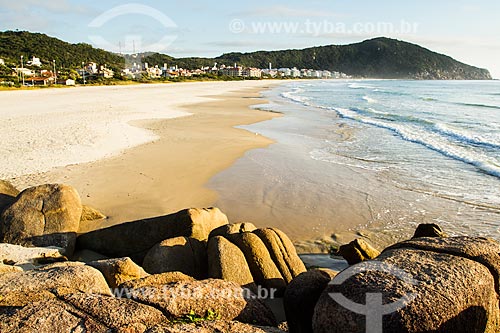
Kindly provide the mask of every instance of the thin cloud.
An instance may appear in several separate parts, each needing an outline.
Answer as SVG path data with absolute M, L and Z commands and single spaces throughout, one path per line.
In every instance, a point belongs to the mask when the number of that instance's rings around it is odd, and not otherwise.
M 344 15 L 335 12 L 321 11 L 306 9 L 293 8 L 286 6 L 282 6 L 278 5 L 264 8 L 259 8 L 236 12 L 230 16 L 237 17 L 344 17 Z

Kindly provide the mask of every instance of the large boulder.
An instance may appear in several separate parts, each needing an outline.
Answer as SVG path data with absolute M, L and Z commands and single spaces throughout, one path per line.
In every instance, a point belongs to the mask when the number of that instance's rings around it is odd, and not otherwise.
M 0 218 L 0 235 L 3 242 L 27 246 L 56 246 L 64 249 L 66 255 L 72 255 L 75 246 L 76 234 L 78 230 L 82 209 L 80 198 L 76 190 L 70 186 L 57 184 L 46 184 L 26 189 L 18 195 L 15 202 L 3 211 Z
M 0 213 L 7 207 L 11 205 L 15 200 L 16 197 L 19 193 L 19 191 L 10 183 L 4 180 L 0 180 Z
M 350 311 L 347 307 L 360 312 L 366 309 L 364 304 L 371 302 L 373 307 L 380 302 L 386 304 L 379 310 L 384 313 L 381 329 L 388 332 L 498 332 L 500 321 L 498 295 L 495 288 L 498 283 L 498 269 L 500 262 L 500 244 L 483 238 L 459 237 L 455 238 L 420 238 L 398 244 L 387 249 L 375 260 L 359 264 L 341 272 L 325 290 L 316 305 L 313 321 L 313 329 L 315 333 L 332 332 L 365 332 L 367 316 Z M 373 318 L 369 324 L 373 325 L 377 318 Z M 352 301 L 361 305 L 347 304 Z
M 149 273 L 154 274 L 178 271 L 193 277 L 197 279 L 201 279 L 207 277 L 207 255 L 205 242 L 195 239 L 182 236 L 165 240 L 157 244 L 150 249 L 144 258 L 143 265 L 144 269 Z
M 287 286 L 283 300 L 284 308 L 290 333 L 312 333 L 312 320 L 316 304 L 322 293 L 337 273 L 334 271 L 326 269 L 315 269 L 302 273 L 297 277 Z
M 180 211 L 174 214 L 131 222 L 120 224 L 107 228 L 90 232 L 78 237 L 77 246 L 80 249 L 88 249 L 110 257 L 130 257 L 135 261 L 141 264 L 147 252 L 156 244 L 166 239 L 183 236 L 193 238 L 202 241 L 207 240 L 209 235 L 212 230 L 220 226 L 228 223 L 227 217 L 217 208 L 209 208 L 199 209 L 193 208 Z
M 27 270 L 51 263 L 56 262 L 67 261 L 66 257 L 62 255 L 63 249 L 55 247 L 25 247 L 18 245 L 4 243 L 0 243 L 0 262 L 6 263 L 10 265 L 14 265 L 19 267 L 23 270 Z
M 159 325 L 147 331 L 147 333 L 283 333 L 285 332 L 275 327 L 270 327 L 251 325 L 235 321 L 226 321 L 218 320 L 216 321 L 203 321 L 196 323 L 181 323 L 166 325 Z
M 248 288 L 252 290 L 256 290 L 256 288 L 253 277 L 243 253 L 239 248 L 224 237 L 220 236 L 210 237 L 207 250 L 208 256 L 208 275 L 210 278 L 221 279 L 234 282 L 240 285 Z
M 59 299 L 55 299 L 29 304 L 23 308 L 14 310 L 7 315 L 0 315 L 0 332 L 35 332 L 39 333 L 78 332 L 114 332 L 143 333 L 149 328 L 167 322 L 161 311 L 149 306 L 125 299 L 120 299 L 101 295 L 77 293 L 61 295 Z
M 362 239 L 356 239 L 351 242 L 347 244 L 340 246 L 338 253 L 350 264 L 348 265 L 353 265 L 361 262 L 365 260 L 375 259 L 380 253 L 380 252 L 372 247 L 372 246 Z
M 128 295 L 139 302 L 149 304 L 161 310 L 167 315 L 169 319 L 181 319 L 187 316 L 195 316 L 200 318 L 204 318 L 208 315 L 223 320 L 237 320 L 243 322 L 267 326 L 271 326 L 276 325 L 276 320 L 271 310 L 252 293 L 233 282 L 214 279 L 208 279 L 200 281 L 184 281 L 172 283 L 164 285 L 142 287 L 128 291 Z
M 289 283 L 300 274 L 306 271 L 305 265 L 304 264 L 297 254 L 293 244 L 286 234 L 275 228 L 268 228 L 264 229 L 259 229 L 252 232 L 255 234 L 264 242 L 273 260 L 286 282 Z
M 232 234 L 247 232 L 251 232 L 257 229 L 254 224 L 247 222 L 238 222 L 240 223 L 235 223 L 223 225 L 215 229 L 210 233 L 209 238 L 211 238 L 217 236 L 222 236 L 226 237 Z
M 412 238 L 431 237 L 447 237 L 446 233 L 441 229 L 439 225 L 432 223 L 428 223 L 430 224 L 419 224 Z
M 54 297 L 53 292 L 58 289 L 60 293 L 71 293 L 78 292 L 111 295 L 109 288 L 103 276 L 99 271 L 92 267 L 76 263 L 59 263 L 28 271 L 0 275 L 0 306 L 24 306 L 32 302 L 45 300 Z
M 179 272 L 167 272 L 165 273 L 157 274 L 153 274 L 146 277 L 140 279 L 130 280 L 120 285 L 120 289 L 124 289 L 126 291 L 140 288 L 151 287 L 161 287 L 168 284 L 182 281 L 186 282 L 190 282 L 196 280 L 193 278 L 183 273 Z
M 145 272 L 143 268 L 134 263 L 130 258 L 127 257 L 123 258 L 119 258 L 107 259 L 94 261 L 87 264 L 97 269 L 102 273 L 108 284 L 110 288 L 115 288 L 124 283 L 128 281 L 143 278 L 148 276 L 149 274 Z
M 256 284 L 268 289 L 275 289 L 277 294 L 281 294 L 286 286 L 286 282 L 280 272 L 273 260 L 264 242 L 255 234 L 248 232 L 236 234 L 230 235 L 230 240 L 243 252 L 253 277 Z

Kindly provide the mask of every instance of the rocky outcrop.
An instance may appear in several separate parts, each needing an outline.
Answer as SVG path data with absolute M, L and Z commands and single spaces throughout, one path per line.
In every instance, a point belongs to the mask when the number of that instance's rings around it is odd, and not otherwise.
M 249 232 L 230 235 L 230 239 L 243 253 L 247 262 L 255 282 L 264 288 L 277 290 L 278 294 L 283 293 L 286 283 L 279 270 L 273 260 L 264 242 L 256 235 Z
M 78 332 L 114 332 L 143 333 L 150 327 L 167 322 L 161 311 L 149 306 L 125 299 L 120 299 L 102 295 L 77 293 L 62 295 L 56 299 L 29 304 L 23 308 L 14 310 L 8 315 L 0 315 L 0 332 L 31 332 L 35 331 L 39 333 Z
M 147 287 L 161 287 L 168 284 L 182 281 L 186 282 L 190 282 L 196 280 L 191 277 L 180 272 L 168 272 L 166 273 L 156 274 L 150 275 L 146 277 L 140 279 L 130 280 L 120 285 L 120 288 L 130 290 Z
M 208 276 L 211 278 L 221 279 L 234 282 L 240 285 L 248 288 L 252 290 L 256 290 L 256 286 L 247 262 L 243 253 L 238 247 L 222 236 L 215 236 L 210 238 L 208 245 Z
M 350 301 L 357 303 L 363 308 L 367 301 L 367 293 L 381 293 L 386 305 L 382 311 L 387 314 L 383 319 L 383 330 L 390 332 L 497 332 L 499 327 L 498 275 L 500 244 L 483 238 L 458 237 L 456 238 L 419 238 L 397 244 L 385 250 L 374 260 L 354 266 L 340 273 L 322 294 L 316 306 L 313 319 L 313 328 L 315 333 L 332 332 L 357 332 L 364 331 L 366 327 L 366 316 L 354 312 L 336 302 L 333 297 L 338 300 L 341 294 Z M 407 301 L 392 308 L 387 305 L 406 298 Z
M 94 293 L 106 295 L 111 295 L 109 288 L 104 278 L 100 272 L 92 267 L 81 264 L 69 262 L 50 265 L 38 269 L 27 271 L 0 275 L 0 306 L 24 306 L 32 302 L 54 298 L 53 292 L 58 289 L 60 293 L 72 293 L 76 292 L 89 293 Z
M 145 272 L 143 268 L 134 263 L 130 258 L 127 257 L 123 258 L 118 258 L 95 261 L 88 263 L 88 265 L 93 267 L 100 271 L 103 275 L 107 283 L 111 288 L 115 288 L 124 283 L 128 281 L 143 278 L 148 276 L 149 274 Z
M 287 286 L 283 300 L 288 327 L 290 333 L 312 333 L 312 320 L 316 304 L 322 293 L 337 273 L 327 269 L 316 269 L 302 273 L 297 277 Z
M 18 245 L 4 243 L 0 243 L 0 262 L 19 267 L 22 270 L 28 270 L 55 262 L 62 262 L 67 261 L 67 258 L 60 253 L 64 250 L 62 248 L 52 247 L 25 247 Z
M 292 242 L 290 240 L 284 233 L 277 229 L 273 228 L 268 228 L 264 229 L 260 229 L 253 231 L 265 244 L 274 262 L 278 268 L 282 276 L 287 284 L 300 274 L 306 271 L 304 264 L 298 256 Z
M 0 180 L 0 213 L 7 207 L 11 205 L 15 200 L 16 197 L 19 193 L 19 191 L 10 183 L 6 181 L 2 180 Z
M 138 263 L 142 263 L 144 257 L 151 247 L 164 240 L 182 236 L 197 239 L 201 241 L 207 240 L 209 235 L 212 230 L 222 225 L 228 224 L 227 217 L 217 208 L 211 208 L 197 209 L 193 208 L 180 211 L 174 214 L 131 222 L 125 223 L 107 228 L 87 233 L 78 237 L 77 246 L 80 249 L 88 249 L 110 257 L 130 257 Z
M 133 290 L 128 290 L 129 294 L 133 299 L 145 304 L 149 304 L 163 311 L 169 319 L 182 318 L 188 315 L 205 318 L 209 312 L 214 316 L 222 320 L 237 320 L 243 322 L 267 326 L 270 325 L 276 325 L 276 321 L 270 309 L 257 299 L 247 289 L 246 291 L 235 283 L 227 281 L 212 279 L 198 281 L 184 281 L 162 285 L 141 287 Z
M 443 232 L 439 225 L 431 223 L 432 224 L 419 224 L 412 238 L 431 237 L 447 237 L 446 233 Z
M 1 263 L 0 264 L 0 275 L 2 274 L 11 273 L 22 272 L 23 270 L 22 268 L 18 266 L 8 265 Z
M 144 258 L 143 265 L 144 269 L 149 273 L 154 274 L 178 271 L 198 279 L 202 279 L 207 277 L 207 255 L 205 243 L 197 239 L 185 237 L 182 236 L 165 240 L 157 244 L 150 249 Z
M 18 195 L 14 203 L 4 210 L 0 218 L 0 235 L 3 242 L 27 246 L 57 246 L 64 249 L 66 255 L 72 255 L 82 211 L 82 207 L 79 196 L 75 189 L 69 186 L 57 184 L 48 184 L 29 188 Z
M 355 239 L 355 240 L 345 245 L 340 246 L 338 253 L 350 264 L 348 265 L 353 265 L 361 262 L 365 260 L 375 259 L 380 253 L 380 252 L 372 247 L 372 246 L 362 239 Z
M 234 234 L 246 232 L 252 232 L 257 229 L 254 224 L 247 222 L 241 222 L 239 223 L 235 223 L 223 225 L 215 229 L 210 233 L 209 238 L 211 238 L 217 236 L 223 236 L 227 238 L 229 235 Z
M 275 327 L 269 327 L 250 325 L 235 321 L 222 321 L 204 321 L 194 324 L 179 324 L 161 325 L 151 329 L 146 333 L 223 333 L 283 333 L 285 332 Z
M 105 215 L 96 209 L 92 207 L 86 205 L 82 205 L 82 212 L 80 221 L 81 223 L 98 220 L 105 219 L 106 217 Z

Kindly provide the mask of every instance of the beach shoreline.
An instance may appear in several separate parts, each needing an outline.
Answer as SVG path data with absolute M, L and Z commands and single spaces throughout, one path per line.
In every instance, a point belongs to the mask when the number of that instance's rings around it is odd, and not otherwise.
M 251 109 L 251 105 L 263 103 L 259 92 L 275 84 L 274 82 L 254 81 L 240 84 L 220 83 L 225 87 L 215 90 L 219 93 L 212 95 L 204 91 L 211 84 L 202 84 L 194 88 L 200 90 L 189 102 L 174 106 L 180 116 L 169 119 L 154 119 L 132 120 L 130 124 L 155 135 L 156 139 L 125 150 L 112 156 L 87 163 L 74 164 L 55 168 L 50 171 L 20 176 L 10 180 L 21 189 L 44 183 L 63 183 L 75 187 L 81 195 L 83 203 L 96 207 L 109 217 L 105 220 L 81 226 L 80 233 L 134 220 L 168 214 L 188 207 L 205 207 L 215 204 L 218 194 L 204 186 L 213 176 L 231 165 L 248 150 L 271 145 L 273 141 L 255 133 L 234 127 L 272 119 L 280 115 L 274 113 Z M 129 95 L 134 93 L 134 89 L 127 86 Z M 189 85 L 183 83 L 175 86 L 182 88 Z M 134 86 L 146 90 L 148 86 Z M 162 85 L 167 88 L 175 85 Z M 94 89 L 97 94 L 101 91 Z

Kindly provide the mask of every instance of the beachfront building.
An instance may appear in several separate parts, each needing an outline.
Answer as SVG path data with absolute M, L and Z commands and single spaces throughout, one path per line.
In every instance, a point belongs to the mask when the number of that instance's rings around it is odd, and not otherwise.
M 289 75 L 295 78 L 301 77 L 301 71 L 294 67 L 294 68 L 291 69 L 291 75 Z
M 219 71 L 222 75 L 234 77 L 238 77 L 242 76 L 243 68 L 238 66 L 237 67 L 236 63 L 234 67 L 229 67 L 221 66 L 220 70 Z
M 282 76 L 288 77 L 291 76 L 291 69 L 289 68 L 281 68 L 277 71 L 282 74 Z
M 254 78 L 260 78 L 262 75 L 262 71 L 260 70 L 261 69 L 248 67 L 249 68 L 244 68 L 242 71 L 242 75 L 243 77 Z
M 30 69 L 26 68 L 15 68 L 14 71 L 19 75 L 24 75 L 26 77 L 30 77 L 35 75 L 35 72 Z
M 41 59 L 33 56 L 31 60 L 27 62 L 27 66 L 32 66 L 41 67 L 42 65 L 41 61 L 39 60 Z

